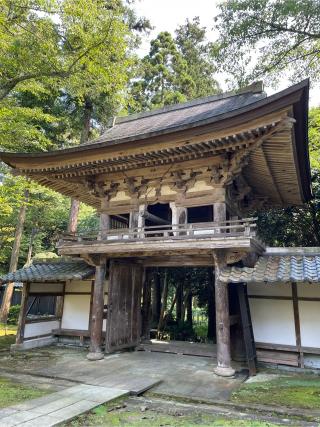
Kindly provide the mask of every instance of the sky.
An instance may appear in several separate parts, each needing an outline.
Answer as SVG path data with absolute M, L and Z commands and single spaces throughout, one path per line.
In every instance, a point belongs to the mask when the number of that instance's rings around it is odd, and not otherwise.
M 213 30 L 214 22 L 214 17 L 218 12 L 217 5 L 220 0 L 136 0 L 135 9 L 138 16 L 144 16 L 150 20 L 152 25 L 155 27 L 148 38 L 143 43 L 139 52 L 142 56 L 148 52 L 149 43 L 160 31 L 168 31 L 172 33 L 179 25 L 184 24 L 187 18 L 191 19 L 196 16 L 200 17 L 201 25 L 207 27 L 207 35 L 209 40 L 214 41 L 217 37 L 217 33 Z M 310 90 L 310 106 L 316 106 L 320 105 L 320 87 L 318 86 Z M 287 80 L 282 80 L 276 90 L 266 87 L 266 91 L 269 95 L 277 91 L 284 89 L 291 85 Z M 222 73 L 217 79 L 223 90 L 228 90 Z

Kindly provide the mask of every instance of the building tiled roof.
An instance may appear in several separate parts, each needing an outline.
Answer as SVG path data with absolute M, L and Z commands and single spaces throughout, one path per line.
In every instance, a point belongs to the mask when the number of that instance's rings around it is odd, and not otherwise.
M 87 144 L 100 142 L 115 141 L 121 139 L 162 132 L 198 125 L 207 120 L 215 118 L 219 119 L 223 115 L 240 109 L 267 97 L 262 90 L 262 84 L 259 82 L 247 88 L 247 92 L 237 94 L 233 93 L 229 93 L 196 99 L 195 100 L 170 106 L 144 113 L 134 114 L 124 117 L 117 117 L 114 121 L 113 126 L 106 131 L 102 136 Z
M 220 280 L 226 283 L 240 283 L 242 282 L 249 283 L 253 282 L 258 283 L 294 282 L 320 282 L 320 252 L 319 254 L 309 255 L 311 254 L 303 255 L 296 254 L 286 255 L 271 255 L 267 254 L 260 257 L 253 268 L 244 267 L 242 268 L 237 267 L 225 268 L 221 273 Z
M 95 269 L 83 261 L 76 262 L 60 261 L 58 262 L 38 262 L 31 265 L 31 266 L 20 269 L 13 273 L 10 273 L 0 278 L 0 282 L 4 283 L 13 282 L 50 282 L 55 281 L 78 280 L 84 279 L 93 276 Z

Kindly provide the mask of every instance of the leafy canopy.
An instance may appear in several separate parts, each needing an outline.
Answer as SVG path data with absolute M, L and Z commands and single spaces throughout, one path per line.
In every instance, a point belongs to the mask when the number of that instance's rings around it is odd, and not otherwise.
M 309 76 L 315 81 L 320 81 L 320 9 L 318 0 L 230 0 L 219 4 L 220 14 L 215 18 L 217 30 L 219 31 L 219 56 L 225 70 L 233 74 L 238 84 L 244 85 L 249 81 L 261 76 L 270 78 L 275 84 L 286 72 L 294 82 Z
M 0 148 L 12 151 L 35 151 L 53 149 L 55 144 L 47 133 L 49 127 L 59 129 L 62 121 L 72 124 L 66 113 L 61 117 L 62 109 L 56 117 L 57 109 L 53 111 L 42 101 L 51 97 L 60 98 L 60 105 L 71 101 L 76 110 L 87 97 L 103 106 L 103 112 L 100 116 L 108 116 L 121 105 L 128 76 L 127 70 L 131 61 L 130 49 L 136 39 L 129 27 L 132 17 L 120 0 L 0 0 L 0 60 L 1 64 L 0 77 Z M 33 98 L 34 105 L 31 101 L 26 98 Z

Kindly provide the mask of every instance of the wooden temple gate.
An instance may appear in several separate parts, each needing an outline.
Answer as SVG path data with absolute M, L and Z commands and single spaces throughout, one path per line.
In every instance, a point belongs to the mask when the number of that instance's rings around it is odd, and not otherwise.
M 101 137 L 89 144 L 48 153 L 29 154 L 0 153 L 0 159 L 42 185 L 95 207 L 101 215 L 100 232 L 80 235 L 64 235 L 58 245 L 59 254 L 81 257 L 96 268 L 90 324 L 90 359 L 102 359 L 102 332 L 104 305 L 104 288 L 109 264 L 110 294 L 106 346 L 107 352 L 137 343 L 137 331 L 139 324 L 137 303 L 142 287 L 143 267 L 152 265 L 171 266 L 177 265 L 210 266 L 215 269 L 215 299 L 217 331 L 217 374 L 232 375 L 230 345 L 230 322 L 228 310 L 228 285 L 219 280 L 219 274 L 229 263 L 246 262 L 247 254 L 260 255 L 266 249 L 254 233 L 255 221 L 246 219 L 251 213 L 264 208 L 300 205 L 312 197 L 310 186 L 310 167 L 308 159 L 307 128 L 308 81 L 304 81 L 268 98 L 259 82 L 236 93 L 224 94 L 201 99 L 163 109 L 115 119 L 112 126 Z M 203 208 L 210 205 L 213 214 L 203 220 L 188 222 L 188 210 Z M 157 204 L 166 204 L 171 210 L 171 217 L 160 218 L 149 207 Z M 126 223 L 115 230 L 111 226 L 117 218 Z

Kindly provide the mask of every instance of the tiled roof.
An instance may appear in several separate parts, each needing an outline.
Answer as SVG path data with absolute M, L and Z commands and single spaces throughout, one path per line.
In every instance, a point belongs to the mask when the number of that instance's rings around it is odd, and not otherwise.
M 239 283 L 243 282 L 248 283 L 252 282 L 259 283 L 294 282 L 320 282 L 320 253 L 315 255 L 264 255 L 260 257 L 253 268 L 244 267 L 242 268 L 236 267 L 226 268 L 221 272 L 220 279 L 221 281 L 231 283 Z
M 16 282 L 24 282 L 28 281 L 33 282 L 50 282 L 55 281 L 78 280 L 84 279 L 92 276 L 95 271 L 94 267 L 87 264 L 83 261 L 76 262 L 72 261 L 61 261 L 57 262 L 38 262 L 31 265 L 31 266 L 20 269 L 13 273 L 10 273 L 0 278 L 1 283 Z
M 258 83 L 248 88 L 248 92 L 239 94 L 231 93 L 196 99 L 188 102 L 166 107 L 148 112 L 130 115 L 125 117 L 119 117 L 115 119 L 113 126 L 104 132 L 102 136 L 87 144 L 102 142 L 113 141 L 121 139 L 162 132 L 198 125 L 207 120 L 215 118 L 219 119 L 224 114 L 233 112 L 256 102 L 267 97 L 262 90 L 262 85 Z

